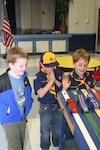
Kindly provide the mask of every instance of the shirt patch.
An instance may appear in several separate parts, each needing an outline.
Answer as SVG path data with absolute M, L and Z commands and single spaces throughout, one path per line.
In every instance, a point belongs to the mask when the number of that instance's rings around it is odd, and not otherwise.
M 88 85 L 91 85 L 91 83 L 92 82 L 88 81 Z
M 59 76 L 59 80 L 61 80 L 61 78 L 63 77 Z
M 34 76 L 33 78 L 34 80 L 37 79 L 37 76 Z

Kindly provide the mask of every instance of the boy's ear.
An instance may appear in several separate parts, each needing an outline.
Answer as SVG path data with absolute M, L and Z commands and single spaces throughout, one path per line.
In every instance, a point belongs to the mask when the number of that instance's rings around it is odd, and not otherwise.
M 43 65 L 41 61 L 40 60 L 40 64 L 43 68 Z
M 41 61 L 39 63 L 39 68 L 40 72 L 43 67 L 43 65 Z
M 14 64 L 10 63 L 8 64 L 10 69 L 11 67 L 12 69 L 12 65 Z

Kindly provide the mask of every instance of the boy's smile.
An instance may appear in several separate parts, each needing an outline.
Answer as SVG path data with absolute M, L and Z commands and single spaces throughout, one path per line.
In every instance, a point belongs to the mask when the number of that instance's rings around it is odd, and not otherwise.
M 10 63 L 9 62 L 10 72 L 12 75 L 13 76 L 17 78 L 19 78 L 23 75 L 26 70 L 27 64 L 28 64 L 28 60 L 25 58 L 18 58 L 14 64 Z
M 78 74 L 80 78 L 83 78 L 84 74 L 87 70 L 88 65 L 88 61 L 86 61 L 83 59 L 78 59 L 80 60 L 75 63 L 73 63 L 73 64 L 75 68 L 76 73 Z

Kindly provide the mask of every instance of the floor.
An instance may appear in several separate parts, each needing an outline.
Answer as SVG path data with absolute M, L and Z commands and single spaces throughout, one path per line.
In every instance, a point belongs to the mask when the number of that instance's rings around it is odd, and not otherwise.
M 39 110 L 39 104 L 37 100 L 37 96 L 34 94 L 34 90 L 33 89 L 32 96 L 34 97 L 35 101 L 31 110 L 29 114 L 28 119 L 26 134 L 25 145 L 25 150 L 40 150 L 40 143 L 39 126 L 40 126 L 39 119 L 38 108 Z M 32 90 L 33 88 L 33 76 L 37 71 L 38 73 L 39 65 L 39 55 L 34 55 L 32 56 L 28 56 L 30 57 L 27 70 L 29 79 L 32 86 Z M 0 150 L 7 150 L 7 142 L 5 136 L 5 134 L 1 125 L 0 126 Z M 6 70 L 7 66 L 6 61 L 0 57 L 0 75 Z M 91 57 L 98 59 L 100 59 L 100 54 L 91 53 Z M 74 148 L 70 148 L 70 142 L 65 144 L 67 148 L 64 148 L 68 150 L 68 148 L 69 146 L 69 150 L 75 150 L 75 146 Z M 58 54 L 61 56 L 64 54 Z M 52 150 L 52 148 L 49 149 Z

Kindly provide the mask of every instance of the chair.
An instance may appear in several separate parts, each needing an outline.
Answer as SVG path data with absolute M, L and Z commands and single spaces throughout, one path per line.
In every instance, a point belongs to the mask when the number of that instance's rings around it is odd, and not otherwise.
M 100 87 L 100 67 L 95 71 L 94 72 L 94 78 L 96 81 L 98 87 Z

